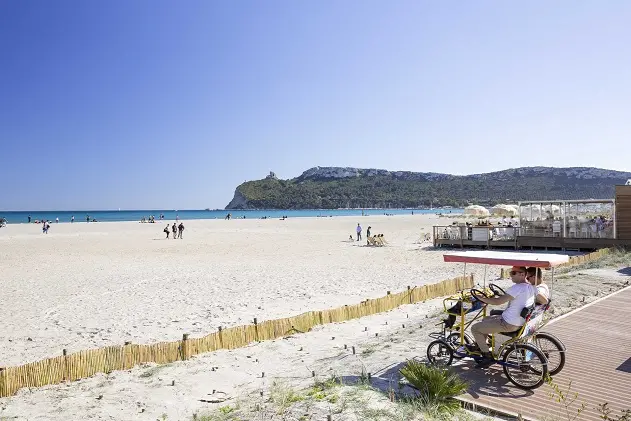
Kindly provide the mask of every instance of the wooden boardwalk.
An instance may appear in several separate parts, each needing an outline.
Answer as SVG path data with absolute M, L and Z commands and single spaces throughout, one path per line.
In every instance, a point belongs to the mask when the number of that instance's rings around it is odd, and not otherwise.
M 631 286 L 552 321 L 541 330 L 558 336 L 567 347 L 565 368 L 553 379 L 564 391 L 571 380 L 571 390 L 579 394 L 574 408 L 574 414 L 581 401 L 587 406 L 579 419 L 583 421 L 594 421 L 601 420 L 596 409 L 597 405 L 607 402 L 617 416 L 622 409 L 631 409 Z M 525 419 L 538 421 L 554 419 L 567 420 L 561 406 L 549 396 L 550 386 L 546 384 L 533 391 L 522 390 L 512 385 L 505 377 L 501 366 L 495 365 L 485 371 L 474 367 L 474 362 L 470 360 L 454 367 L 470 383 L 469 391 L 459 399 L 480 409 L 484 408 L 508 415 L 521 414 Z

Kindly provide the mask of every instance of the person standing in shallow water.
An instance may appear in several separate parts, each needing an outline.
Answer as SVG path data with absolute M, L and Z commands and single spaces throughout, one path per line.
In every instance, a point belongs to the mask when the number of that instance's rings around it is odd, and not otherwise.
M 28 223 L 31 223 L 31 219 L 32 219 L 30 214 L 29 216 L 28 214 Z

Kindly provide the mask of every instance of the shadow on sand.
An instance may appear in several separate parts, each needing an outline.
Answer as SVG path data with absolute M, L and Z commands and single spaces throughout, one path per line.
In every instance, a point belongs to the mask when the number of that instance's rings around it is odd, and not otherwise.
M 449 369 L 469 384 L 468 392 L 475 400 L 481 396 L 497 396 L 507 398 L 521 398 L 532 395 L 533 391 L 521 389 L 510 383 L 504 374 L 501 366 L 497 364 L 485 369 L 477 368 L 472 360 L 455 361 Z M 340 380 L 345 384 L 369 383 L 374 388 L 387 395 L 393 390 L 399 396 L 414 396 L 419 393 L 415 388 L 406 384 L 400 370 L 405 366 L 406 362 L 395 363 L 381 369 L 375 373 L 371 373 L 369 380 L 367 372 L 364 377 L 356 376 L 343 376 Z M 414 357 L 415 362 L 427 363 L 426 358 Z

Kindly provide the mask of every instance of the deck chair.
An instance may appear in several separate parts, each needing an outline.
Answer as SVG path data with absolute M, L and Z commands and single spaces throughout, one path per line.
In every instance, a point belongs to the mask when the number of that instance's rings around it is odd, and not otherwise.
M 367 245 L 370 246 L 375 246 L 375 237 L 373 236 L 368 236 L 367 239 Z
M 379 240 L 381 242 L 381 246 L 382 245 L 388 244 L 388 242 L 383 235 L 384 234 L 379 234 L 378 236 Z

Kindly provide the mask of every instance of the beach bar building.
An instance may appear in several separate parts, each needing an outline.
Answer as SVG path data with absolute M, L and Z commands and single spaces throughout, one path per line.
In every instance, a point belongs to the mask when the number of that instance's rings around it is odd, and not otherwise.
M 585 250 L 616 246 L 631 246 L 631 185 L 620 185 L 615 187 L 615 197 L 611 199 L 604 199 L 529 201 L 519 202 L 517 206 L 517 216 L 508 220 L 504 218 L 493 223 L 487 218 L 479 218 L 477 222 L 455 223 L 449 226 L 433 226 L 433 238 L 435 247 L 447 246 L 468 247 L 530 249 L 556 249 Z

